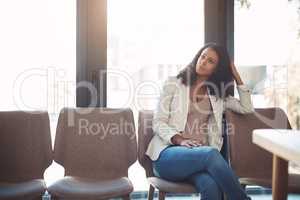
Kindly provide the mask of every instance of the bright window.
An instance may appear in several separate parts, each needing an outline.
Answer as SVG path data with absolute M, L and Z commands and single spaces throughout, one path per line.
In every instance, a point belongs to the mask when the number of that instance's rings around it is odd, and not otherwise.
M 126 1 L 122 0 L 108 0 L 108 54 L 107 103 L 108 107 L 129 107 L 133 110 L 136 123 L 138 118 L 138 111 L 144 109 L 154 109 L 159 95 L 159 88 L 164 80 L 171 75 L 175 75 L 190 62 L 199 49 L 204 45 L 204 0 L 130 0 Z M 129 175 L 133 183 L 136 190 L 148 190 L 144 170 L 136 163 L 130 168 Z
M 242 7 L 236 1 L 235 10 L 235 61 L 242 71 L 244 66 L 252 67 L 265 66 L 266 70 L 263 84 L 257 84 L 257 98 L 254 104 L 258 107 L 262 107 L 279 106 L 287 112 L 294 128 L 300 128 L 299 114 L 300 110 L 294 108 L 297 108 L 300 100 L 300 93 L 298 92 L 299 74 L 300 58 L 299 60 L 300 50 L 300 14 L 298 9 L 300 5 L 299 1 L 295 0 L 288 1 L 284 0 L 266 0 L 262 1 L 258 0 L 248 0 L 250 7 Z M 262 74 L 252 74 L 259 77 Z M 246 80 L 249 73 L 244 76 Z
M 66 106 L 71 107 L 75 106 L 76 50 L 76 1 L 46 0 L 0 0 L 0 22 L 1 26 L 0 49 L 1 83 L 0 88 L 1 92 L 0 105 L 0 110 L 48 110 L 50 118 L 51 126 L 52 141 L 54 141 L 55 131 L 58 115 L 61 108 Z M 54 163 L 49 169 L 49 173 L 45 175 L 46 181 L 55 180 L 58 176 L 63 177 L 63 169 Z

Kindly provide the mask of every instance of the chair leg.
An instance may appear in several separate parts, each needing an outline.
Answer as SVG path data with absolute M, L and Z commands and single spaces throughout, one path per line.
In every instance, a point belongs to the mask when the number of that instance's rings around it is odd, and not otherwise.
M 130 194 L 124 196 L 122 196 L 122 199 L 125 200 L 130 200 Z
M 166 193 L 162 191 L 159 191 L 159 197 L 158 195 L 159 198 L 157 199 L 161 200 L 165 200 L 165 197 Z
M 150 184 L 149 190 L 148 193 L 148 200 L 153 200 L 154 196 L 154 194 L 155 188 Z

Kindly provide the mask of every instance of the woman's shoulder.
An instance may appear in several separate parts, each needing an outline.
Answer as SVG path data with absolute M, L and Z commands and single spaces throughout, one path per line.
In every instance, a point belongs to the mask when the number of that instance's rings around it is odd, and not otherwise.
M 169 76 L 164 82 L 163 87 L 165 91 L 175 91 L 179 88 L 180 88 L 182 84 L 180 79 L 179 79 L 175 76 Z

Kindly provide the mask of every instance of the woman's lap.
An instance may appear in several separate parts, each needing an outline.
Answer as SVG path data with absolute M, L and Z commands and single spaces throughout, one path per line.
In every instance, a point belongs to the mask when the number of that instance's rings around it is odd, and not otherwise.
M 191 181 L 196 186 L 198 191 L 203 194 L 204 199 L 218 199 L 221 191 L 225 192 L 228 198 L 236 200 L 245 199 L 248 197 L 240 184 L 237 177 L 222 156 L 219 151 L 212 147 L 206 146 L 191 148 L 180 146 L 170 146 L 162 151 L 159 157 L 159 159 L 153 162 L 153 168 L 161 178 L 171 181 Z
M 182 181 L 188 178 L 192 175 L 199 172 L 205 172 L 206 163 L 211 153 L 215 153 L 218 151 L 212 147 L 206 146 L 196 147 L 190 148 L 182 146 L 170 146 L 163 150 L 160 155 L 158 160 L 154 161 L 153 164 L 154 169 L 159 176 L 165 179 L 173 181 Z

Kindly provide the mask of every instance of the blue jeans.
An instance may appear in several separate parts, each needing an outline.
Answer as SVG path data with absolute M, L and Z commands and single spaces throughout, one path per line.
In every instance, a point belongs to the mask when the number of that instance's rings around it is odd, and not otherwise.
M 243 200 L 247 199 L 247 195 L 241 186 L 236 176 L 228 164 L 217 149 L 207 146 L 196 147 L 190 148 L 182 146 L 169 146 L 160 153 L 158 160 L 154 161 L 153 164 L 154 174 L 164 179 L 171 181 L 187 181 L 193 184 L 201 195 L 201 200 L 218 200 L 222 199 L 222 192 L 224 192 L 229 200 Z

